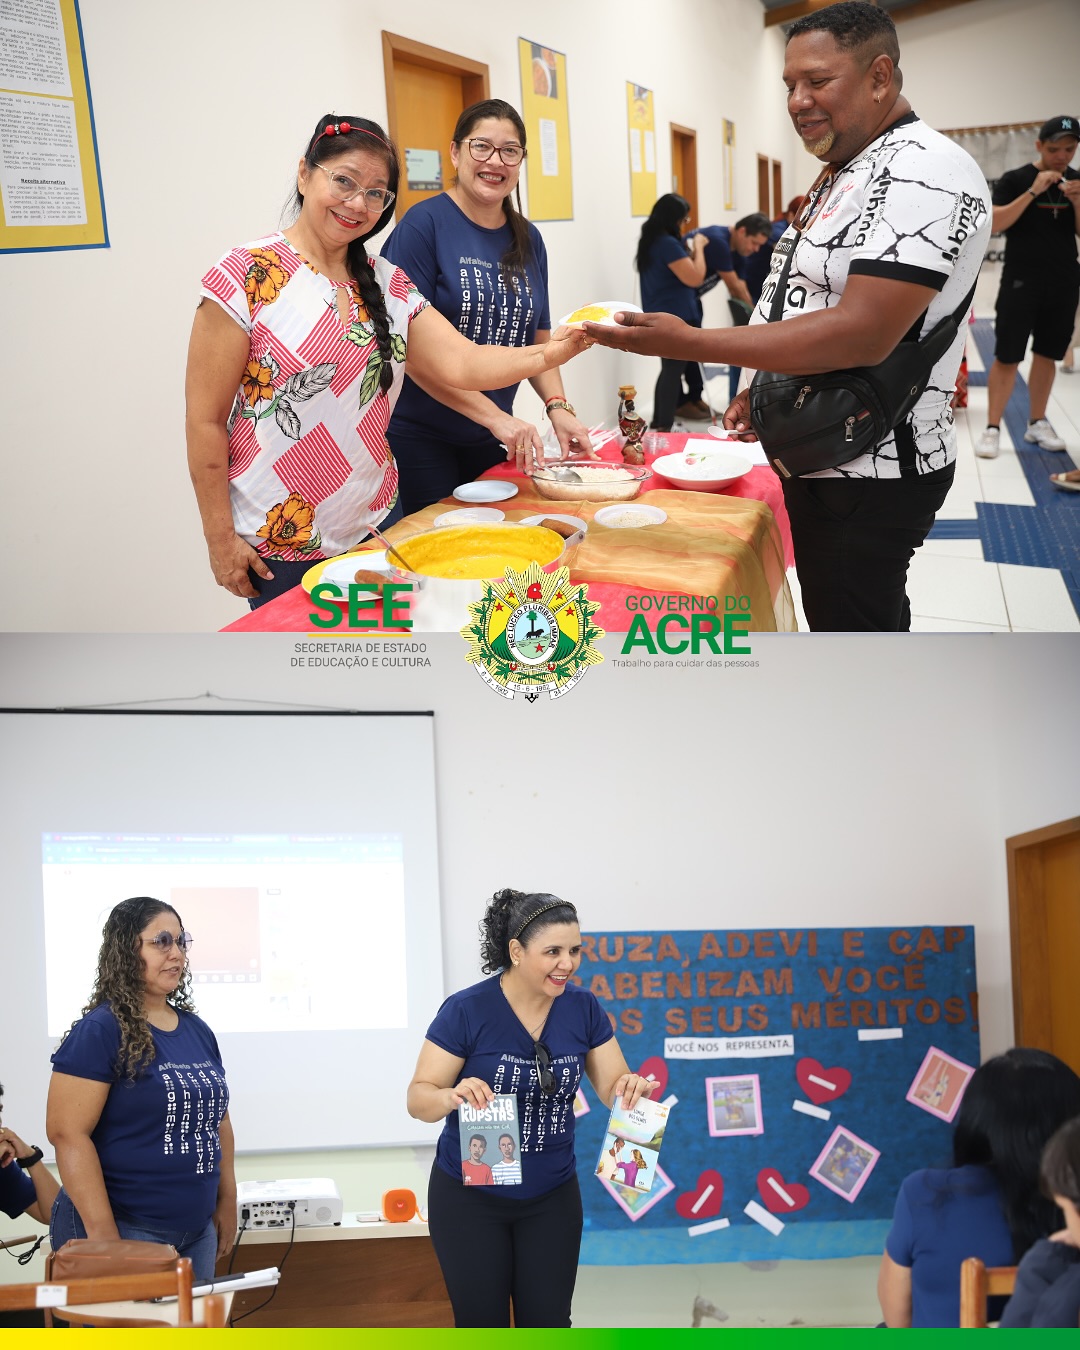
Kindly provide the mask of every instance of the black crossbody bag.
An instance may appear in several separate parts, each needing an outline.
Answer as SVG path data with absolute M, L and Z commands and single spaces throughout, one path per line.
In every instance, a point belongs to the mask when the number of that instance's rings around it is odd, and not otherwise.
M 928 384 L 932 369 L 948 350 L 967 315 L 975 290 L 974 285 L 957 310 L 941 319 L 920 341 L 918 334 L 926 314 L 925 310 L 893 352 L 880 364 L 817 374 L 794 376 L 758 370 L 749 388 L 751 425 L 776 471 L 785 478 L 832 468 L 852 460 L 884 441 L 895 428 L 898 444 L 907 443 L 908 455 L 902 455 L 901 476 L 916 473 L 913 432 L 905 420 Z M 772 299 L 768 322 L 777 322 L 781 317 L 798 234 L 791 244 Z

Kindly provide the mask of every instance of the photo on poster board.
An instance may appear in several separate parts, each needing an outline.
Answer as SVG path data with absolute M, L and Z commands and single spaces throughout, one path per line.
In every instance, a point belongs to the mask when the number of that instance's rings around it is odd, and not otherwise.
M 838 1126 L 809 1170 L 810 1175 L 834 1192 L 850 1202 L 854 1201 L 866 1183 L 881 1152 L 843 1127 Z
M 705 1082 L 710 1136 L 760 1135 L 764 1129 L 759 1074 L 748 1074 L 732 1076 L 706 1078 Z
M 598 1177 L 603 1187 L 633 1222 L 638 1220 L 674 1189 L 674 1183 L 661 1167 L 657 1166 L 652 1187 L 649 1191 L 638 1190 L 615 1184 L 605 1177 Z
M 4 59 L 0 93 L 0 253 L 109 247 L 87 66 L 77 0 L 38 0 L 34 5 L 2 10 Z
M 907 1101 L 947 1122 L 951 1122 L 957 1113 L 968 1082 L 975 1071 L 974 1067 L 962 1063 L 938 1048 L 931 1046 L 916 1075 L 906 1096 Z
M 656 154 L 654 100 L 652 91 L 627 81 L 627 103 L 631 198 L 631 217 L 648 217 L 657 198 Z
M 727 119 L 722 119 L 722 174 L 724 201 L 724 210 L 735 210 L 734 171 L 735 133 L 735 123 Z
M 525 164 L 528 216 L 533 221 L 573 220 L 570 134 L 565 54 L 526 38 L 519 38 L 518 44 L 522 94 L 522 117 L 526 127 L 528 152 Z

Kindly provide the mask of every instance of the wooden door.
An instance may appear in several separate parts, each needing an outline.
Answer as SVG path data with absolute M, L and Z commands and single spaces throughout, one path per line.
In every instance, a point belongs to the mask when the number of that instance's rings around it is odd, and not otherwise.
M 786 204 L 783 199 L 782 178 L 782 166 L 779 161 L 773 160 L 771 165 L 772 173 L 772 211 L 770 219 L 777 220 L 783 215 Z
M 394 212 L 398 220 L 413 203 L 434 196 L 453 182 L 453 167 L 448 154 L 454 127 L 462 110 L 475 101 L 489 97 L 490 82 L 487 65 L 383 31 L 383 45 L 389 131 L 401 155 L 402 173 Z M 414 181 L 425 185 L 409 188 L 409 162 L 414 164 Z
M 1080 1073 L 1080 895 L 1080 817 L 1007 839 L 1015 1044 L 1049 1050 Z
M 757 158 L 758 204 L 757 209 L 768 217 L 770 213 L 770 167 L 768 158 L 759 154 Z
M 671 123 L 672 191 L 686 198 L 690 204 L 690 221 L 687 229 L 696 229 L 699 223 L 696 142 L 696 131 Z

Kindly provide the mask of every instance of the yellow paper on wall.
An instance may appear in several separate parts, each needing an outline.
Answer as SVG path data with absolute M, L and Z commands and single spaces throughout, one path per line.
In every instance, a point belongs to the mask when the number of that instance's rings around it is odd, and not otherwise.
M 529 218 L 534 221 L 569 220 L 573 218 L 570 136 L 565 55 L 526 38 L 519 38 L 519 58 L 522 86 L 522 113 L 528 140 L 528 156 L 525 162 Z
M 657 197 L 656 153 L 653 92 L 627 81 L 627 94 L 631 203 L 631 215 L 637 217 L 648 216 Z

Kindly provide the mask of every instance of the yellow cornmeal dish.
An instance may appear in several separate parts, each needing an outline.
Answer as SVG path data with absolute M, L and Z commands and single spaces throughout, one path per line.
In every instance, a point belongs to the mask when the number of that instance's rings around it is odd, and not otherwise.
M 567 319 L 566 323 L 602 322 L 610 318 L 611 312 L 608 308 L 598 305 L 589 305 L 581 308 L 573 312 Z
M 482 580 L 502 577 L 508 567 L 519 571 L 531 561 L 544 565 L 555 560 L 562 551 L 565 542 L 555 532 L 541 527 L 519 527 L 494 525 L 443 528 L 405 541 L 395 547 L 414 573 L 442 578 Z

